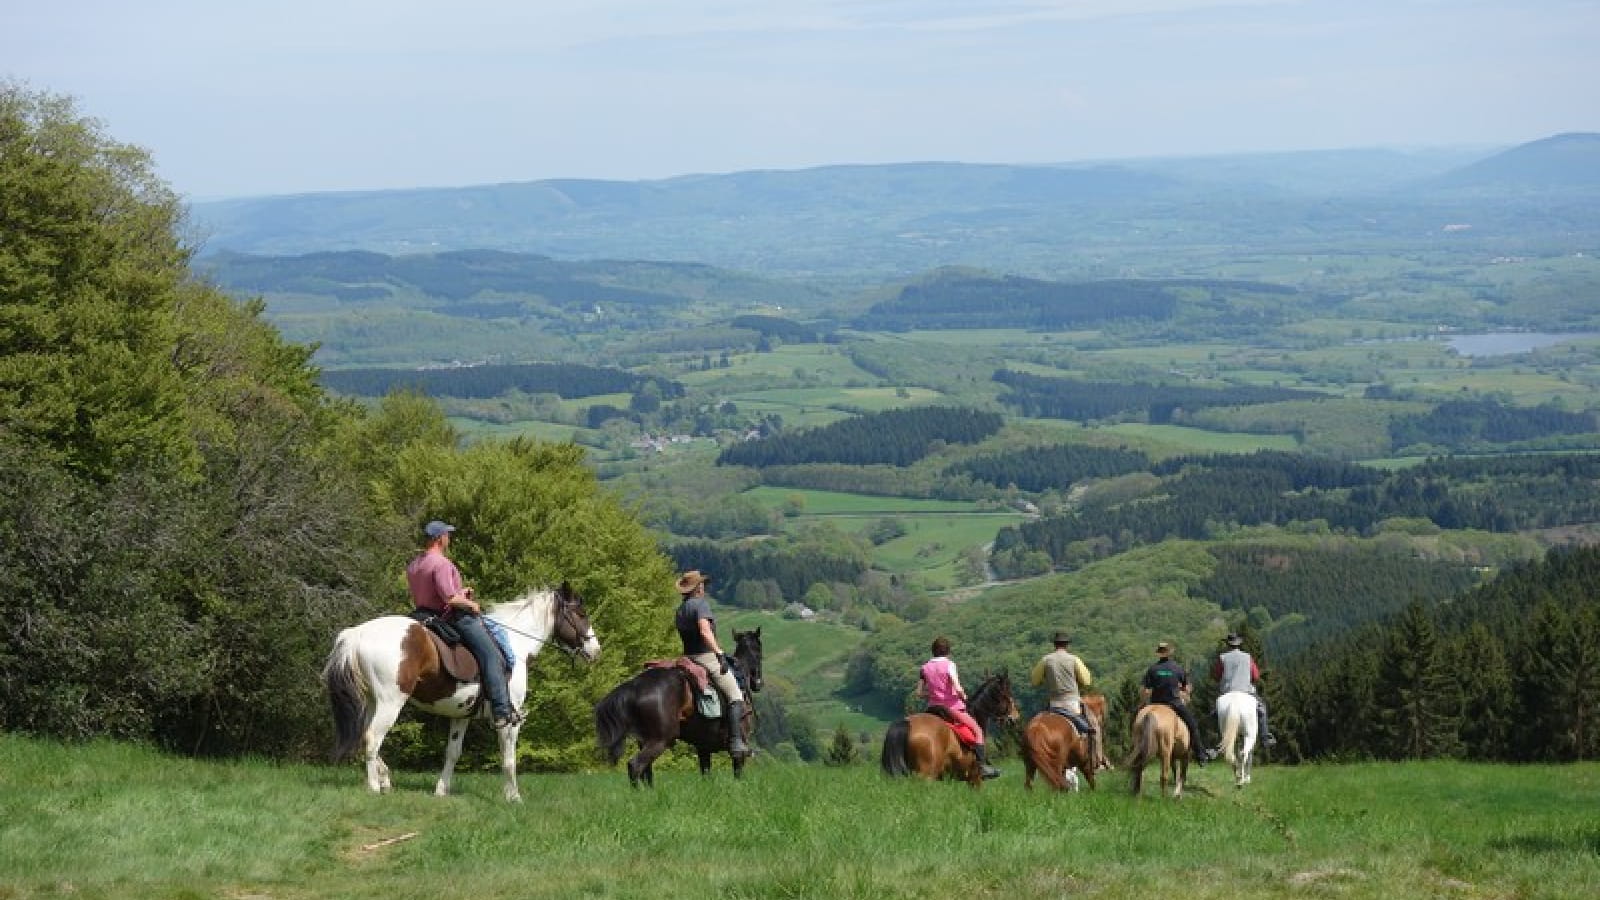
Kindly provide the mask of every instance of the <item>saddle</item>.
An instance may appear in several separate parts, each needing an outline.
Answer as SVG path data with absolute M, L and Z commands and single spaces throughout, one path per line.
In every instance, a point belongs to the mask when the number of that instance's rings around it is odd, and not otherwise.
M 674 658 L 646 661 L 644 669 L 674 669 L 684 674 L 689 680 L 696 696 L 696 709 L 703 718 L 718 719 L 722 717 L 723 711 L 720 692 L 711 683 L 708 670 L 685 655 Z
M 422 623 L 438 654 L 441 664 L 445 671 L 459 682 L 474 682 L 478 680 L 481 673 L 478 661 L 466 645 L 460 642 L 460 637 L 452 625 L 436 617 Z M 448 641 L 447 636 L 454 639 Z
M 979 743 L 977 735 L 967 723 L 956 720 L 950 710 L 942 705 L 931 705 L 926 708 L 925 712 L 941 719 L 951 728 L 960 744 L 965 748 L 970 749 Z
M 1060 716 L 1068 720 L 1073 726 L 1080 736 L 1087 737 L 1096 731 L 1088 717 L 1083 714 L 1074 714 L 1058 707 L 1047 707 L 1046 711 Z

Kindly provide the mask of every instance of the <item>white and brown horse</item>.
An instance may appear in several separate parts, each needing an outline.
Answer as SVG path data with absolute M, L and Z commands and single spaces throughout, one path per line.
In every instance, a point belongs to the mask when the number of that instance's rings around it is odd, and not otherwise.
M 452 719 L 444 765 L 434 793 L 447 796 L 467 727 L 473 716 L 490 717 L 489 703 L 478 704 L 481 682 L 460 683 L 444 669 L 432 639 L 421 624 L 406 616 L 390 615 L 340 631 L 323 671 L 323 680 L 329 692 L 338 739 L 332 757 L 337 761 L 350 755 L 359 744 L 365 753 L 367 785 L 374 793 L 391 791 L 390 771 L 379 755 L 383 740 L 407 701 L 420 710 Z M 520 712 L 528 689 L 528 661 L 551 642 L 575 657 L 592 662 L 601 648 L 581 600 L 565 582 L 558 590 L 535 590 L 515 600 L 490 606 L 485 615 L 503 626 L 508 635 L 516 664 L 506 679 L 510 702 Z M 507 801 L 520 801 L 515 765 L 519 724 L 498 730 Z

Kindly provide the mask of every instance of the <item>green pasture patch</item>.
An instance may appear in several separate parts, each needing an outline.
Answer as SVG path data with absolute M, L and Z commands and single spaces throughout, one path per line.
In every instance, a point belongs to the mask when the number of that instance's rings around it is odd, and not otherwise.
M 454 428 L 469 440 L 496 439 L 514 439 L 520 437 L 531 437 L 545 442 L 560 443 L 572 442 L 590 444 L 599 439 L 599 432 L 577 426 L 539 421 L 520 421 L 505 423 L 494 423 L 463 417 L 449 417 L 448 421 Z M 595 452 L 591 445 L 588 452 Z
M 1294 435 L 1265 435 L 1208 431 L 1184 426 L 1160 424 L 1122 423 L 1106 427 L 1105 431 L 1134 438 L 1175 449 L 1178 453 L 1248 453 L 1263 450 L 1293 451 L 1299 447 Z
M 1014 513 L 984 513 L 955 516 L 915 516 L 902 519 L 908 533 L 874 548 L 872 556 L 875 565 L 897 574 L 914 576 L 927 589 L 942 590 L 958 586 L 954 566 L 964 551 L 991 543 L 1001 527 L 1023 522 L 1024 516 Z M 862 528 L 877 520 L 865 519 Z

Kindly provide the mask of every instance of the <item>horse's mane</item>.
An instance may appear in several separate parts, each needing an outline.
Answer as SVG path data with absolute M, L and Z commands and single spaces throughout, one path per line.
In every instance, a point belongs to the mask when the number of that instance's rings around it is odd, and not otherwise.
M 510 600 L 486 604 L 485 611 L 498 619 L 504 620 L 534 606 L 540 602 L 547 603 L 552 601 L 556 592 L 548 587 L 531 590 L 516 598 Z

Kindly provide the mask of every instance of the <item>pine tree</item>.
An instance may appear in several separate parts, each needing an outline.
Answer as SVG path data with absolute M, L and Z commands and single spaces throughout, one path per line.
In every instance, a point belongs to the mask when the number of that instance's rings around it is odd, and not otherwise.
M 1513 677 L 1504 645 L 1480 622 L 1473 624 L 1457 643 L 1458 649 L 1452 655 L 1455 683 L 1461 687 L 1462 736 L 1464 752 L 1473 759 L 1494 760 L 1509 758 L 1509 737 L 1514 701 Z
M 1528 633 L 1515 658 L 1514 675 L 1515 692 L 1522 719 L 1513 747 L 1517 758 L 1527 761 L 1572 759 L 1576 756 L 1573 738 L 1573 683 L 1572 650 L 1575 642 L 1570 620 L 1553 600 L 1547 596 L 1534 611 Z
M 1392 758 L 1430 758 L 1453 753 L 1459 745 L 1459 694 L 1443 664 L 1440 644 L 1431 618 L 1420 603 L 1413 602 L 1388 632 L 1388 640 L 1380 664 L 1376 695 L 1380 725 L 1380 752 Z

